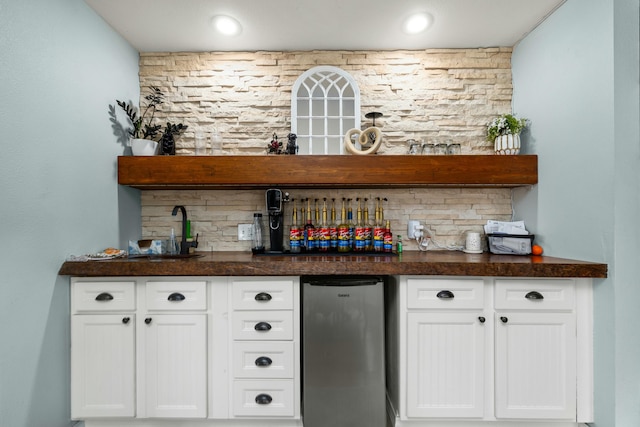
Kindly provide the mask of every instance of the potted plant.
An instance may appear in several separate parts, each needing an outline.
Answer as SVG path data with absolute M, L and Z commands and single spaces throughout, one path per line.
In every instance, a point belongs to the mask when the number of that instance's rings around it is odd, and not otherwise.
M 151 93 L 143 97 L 147 102 L 145 107 L 141 109 L 142 113 L 138 114 L 137 110 L 133 104 L 129 104 L 123 101 L 116 100 L 117 104 L 122 108 L 133 126 L 129 131 L 131 137 L 130 144 L 134 155 L 153 155 L 157 152 L 158 143 L 169 139 L 173 145 L 173 149 L 168 151 L 162 150 L 162 154 L 175 154 L 175 145 L 173 137 L 179 134 L 188 127 L 184 125 L 167 123 L 165 130 L 161 132 L 162 125 L 154 123 L 156 110 L 164 101 L 164 95 L 158 87 L 151 86 Z
M 519 154 L 521 145 L 520 140 L 520 133 L 527 125 L 527 119 L 521 118 L 519 119 L 515 116 L 511 114 L 504 114 L 493 119 L 488 123 L 486 136 L 488 141 L 494 142 L 494 147 L 496 154 L 508 155 L 511 154 Z

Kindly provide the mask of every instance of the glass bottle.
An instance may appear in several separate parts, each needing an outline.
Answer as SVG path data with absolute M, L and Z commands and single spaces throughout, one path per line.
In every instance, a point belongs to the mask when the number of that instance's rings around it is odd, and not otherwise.
M 353 221 L 353 213 L 351 203 L 351 199 L 347 199 L 348 204 L 347 217 L 347 222 L 349 229 L 349 251 L 353 250 L 354 246 L 354 241 L 355 225 Z
M 341 222 L 338 226 L 338 252 L 349 252 L 350 248 L 349 229 L 349 225 L 347 219 L 345 204 L 345 198 L 342 199 L 341 218 Z
M 383 244 L 383 252 L 388 253 L 392 252 L 393 246 L 393 238 L 392 233 L 390 227 L 390 222 L 391 221 L 387 220 L 385 226 L 385 230 Z
M 315 248 L 314 240 L 315 232 L 315 228 L 312 222 L 310 203 L 310 199 L 307 197 L 307 214 L 306 223 L 304 229 L 304 247 L 307 252 L 313 252 Z
M 252 228 L 252 252 L 257 253 L 264 252 L 264 246 L 262 236 L 262 213 L 254 213 L 254 218 Z
M 365 205 L 363 215 L 364 230 L 365 246 L 365 251 L 369 252 L 373 250 L 373 242 L 372 237 L 373 230 L 372 225 L 369 219 L 368 199 L 364 198 Z
M 334 252 L 337 251 L 338 245 L 338 225 L 336 221 L 335 198 L 332 199 L 331 213 L 331 217 L 329 226 L 330 240 L 330 251 Z
M 328 252 L 330 248 L 330 242 L 331 238 L 329 229 L 329 225 L 327 221 L 327 217 L 326 198 L 323 200 L 322 217 L 322 222 L 319 228 L 318 239 L 319 252 Z
M 360 201 L 360 198 L 357 198 L 358 203 L 357 212 L 357 220 L 354 229 L 354 244 L 353 249 L 357 252 L 364 252 L 365 248 L 365 229 L 364 224 L 362 220 L 362 213 Z
M 292 222 L 290 227 L 289 238 L 290 253 L 301 253 L 301 230 L 298 223 L 297 216 L 297 208 L 296 204 L 295 199 L 292 199 L 294 205 L 292 215 Z
M 374 252 L 383 252 L 384 249 L 383 244 L 385 230 L 383 225 L 383 221 L 382 214 L 380 206 L 380 199 L 378 196 L 377 201 L 375 213 L 375 222 L 373 232 L 373 248 Z

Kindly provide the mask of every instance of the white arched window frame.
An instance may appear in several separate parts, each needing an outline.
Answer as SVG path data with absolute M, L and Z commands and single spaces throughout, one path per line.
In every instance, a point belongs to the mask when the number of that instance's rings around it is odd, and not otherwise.
M 299 154 L 344 154 L 343 138 L 349 129 L 360 128 L 360 93 L 357 83 L 350 74 L 339 68 L 331 66 L 319 66 L 311 69 L 302 74 L 296 81 L 293 87 L 291 105 L 291 121 L 292 133 L 296 134 L 298 138 Z

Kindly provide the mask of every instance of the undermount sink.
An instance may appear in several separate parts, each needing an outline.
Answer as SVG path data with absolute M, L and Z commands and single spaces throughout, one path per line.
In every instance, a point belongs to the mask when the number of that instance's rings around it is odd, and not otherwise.
M 131 255 L 127 258 L 132 259 L 138 259 L 161 260 L 168 259 L 166 260 L 187 259 L 199 257 L 203 257 L 203 254 L 195 253 L 189 254 L 143 254 Z

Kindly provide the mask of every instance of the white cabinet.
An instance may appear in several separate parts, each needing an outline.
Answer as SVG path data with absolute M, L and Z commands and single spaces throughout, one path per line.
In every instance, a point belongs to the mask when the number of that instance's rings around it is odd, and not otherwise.
M 234 417 L 300 418 L 299 333 L 299 278 L 286 277 L 252 278 L 231 278 L 232 312 L 231 329 L 233 370 L 231 404 L 232 412 Z
M 72 315 L 71 319 L 72 341 L 71 361 L 72 383 L 72 419 L 121 417 L 164 418 L 205 418 L 207 414 L 207 346 L 206 281 L 161 281 L 129 280 L 118 281 L 82 279 L 72 279 Z
M 73 419 L 80 419 L 94 417 L 131 417 L 135 415 L 135 328 L 136 320 L 134 312 L 135 302 L 135 281 L 100 281 L 92 282 L 74 281 L 72 285 L 71 318 L 71 414 Z
M 297 277 L 139 277 L 135 278 L 71 278 L 71 388 L 72 418 L 84 420 L 86 427 L 159 426 L 178 424 L 185 427 L 222 425 L 263 426 L 300 426 L 300 316 L 299 281 Z
M 495 375 L 496 417 L 500 419 L 553 419 L 576 420 L 576 342 L 575 283 L 570 280 L 558 280 L 546 282 L 539 280 L 518 280 L 496 279 L 495 284 L 495 348 L 496 360 Z
M 398 276 L 387 294 L 389 326 L 388 339 L 391 343 L 397 342 L 397 349 L 388 346 L 390 363 L 398 364 L 387 368 L 389 373 L 397 372 L 399 379 L 387 378 L 390 400 L 397 414 L 396 426 L 405 421 L 420 427 L 420 420 L 465 420 L 514 422 L 551 421 L 573 426 L 580 422 L 592 421 L 592 321 L 591 280 L 585 279 L 473 278 L 410 276 Z
M 436 313 L 421 312 L 408 314 L 407 325 L 407 364 L 408 368 L 407 385 L 407 417 L 429 417 L 444 418 L 448 417 L 465 418 L 479 418 L 483 416 L 484 374 L 484 325 L 479 321 L 477 313 Z
M 144 349 L 145 355 L 142 369 L 145 373 L 144 385 L 146 400 L 146 416 L 154 418 L 205 418 L 207 414 L 207 357 L 206 315 L 202 314 L 189 315 L 185 314 L 158 314 L 145 317 Z
M 406 416 L 410 418 L 444 418 L 448 417 L 465 418 L 479 418 L 483 416 L 484 398 L 485 319 L 482 311 L 484 298 L 484 283 L 482 279 L 426 279 L 413 277 L 406 279 L 407 306 L 406 319 L 407 376 L 406 407 Z
M 135 346 L 135 315 L 129 313 L 125 314 L 92 314 L 74 315 L 71 324 L 71 339 L 73 343 L 71 350 L 71 386 L 72 390 L 71 411 L 73 419 L 81 419 L 89 417 L 131 417 L 135 415 L 134 384 Z

